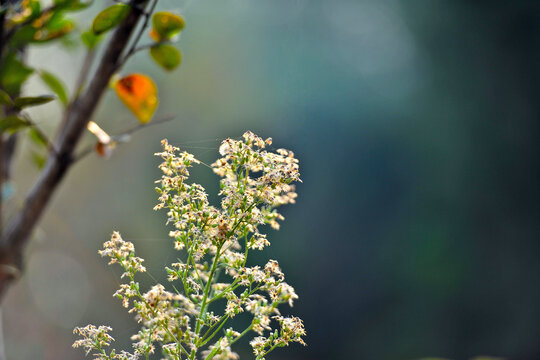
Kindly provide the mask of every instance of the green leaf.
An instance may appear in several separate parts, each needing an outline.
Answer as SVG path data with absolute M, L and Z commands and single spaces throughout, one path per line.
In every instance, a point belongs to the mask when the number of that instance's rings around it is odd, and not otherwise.
M 80 44 L 80 40 L 78 36 L 77 36 L 72 32 L 71 32 L 65 36 L 63 36 L 59 39 L 59 43 L 66 51 L 70 51 L 71 52 L 76 51 L 79 47 Z
M 101 34 L 117 26 L 126 18 L 130 11 L 130 6 L 125 4 L 115 4 L 105 9 L 99 13 L 93 21 L 92 27 L 92 31 L 96 34 Z
M 48 141 L 46 137 L 39 131 L 34 127 L 33 127 L 29 130 L 28 134 L 31 140 L 36 144 L 41 147 L 47 147 L 48 145 Z
M 67 105 L 69 100 L 64 85 L 56 76 L 51 73 L 47 71 L 40 71 L 40 76 L 42 80 L 49 88 L 52 91 L 57 95 L 59 100 L 61 101 L 63 105 Z
M 38 29 L 34 27 L 30 24 L 31 25 L 25 25 L 20 28 L 15 32 L 10 40 L 10 46 L 14 48 L 19 48 L 33 41 L 35 35 L 38 31 Z
M 4 89 L 8 94 L 13 95 L 19 93 L 22 83 L 26 80 L 29 75 L 33 73 L 33 69 L 29 68 L 16 57 L 15 54 L 11 53 L 4 59 L 4 63 L 0 68 L 0 87 Z
M 90 50 L 92 50 L 99 43 L 102 38 L 102 36 L 100 35 L 96 35 L 93 31 L 89 30 L 90 31 L 86 31 L 81 34 L 81 39 L 84 45 Z
M 39 16 L 41 12 L 41 5 L 39 0 L 31 0 L 25 3 L 28 8 L 30 9 L 31 13 L 30 18 L 34 18 Z
M 34 34 L 33 38 L 33 42 L 45 42 L 56 39 L 63 36 L 67 34 L 73 30 L 75 26 L 72 20 L 64 18 L 62 11 L 56 11 L 39 30 Z
M 13 133 L 22 128 L 30 126 L 30 123 L 26 120 L 16 115 L 11 115 L 0 119 L 0 133 L 6 132 L 7 131 Z
M 57 10 L 51 14 L 47 12 L 30 24 L 23 26 L 15 32 L 10 42 L 11 47 L 21 47 L 29 43 L 38 43 L 47 42 L 64 36 L 72 31 L 75 26 L 73 21 L 65 18 L 62 11 Z
M 159 44 L 161 45 L 156 45 L 150 48 L 150 53 L 155 62 L 161 66 L 166 70 L 170 71 L 175 69 L 179 65 L 181 61 L 181 54 L 179 50 L 172 45 L 164 44 Z
M 184 19 L 180 16 L 169 12 L 156 12 L 153 17 L 153 29 L 158 37 L 157 41 L 165 39 L 169 39 L 173 37 L 179 33 L 183 29 L 185 25 Z
M 76 11 L 84 9 L 90 6 L 93 2 L 93 0 L 88 1 L 84 2 L 79 0 L 55 0 L 54 3 L 56 7 L 56 8 L 69 11 Z
M 4 91 L 0 89 L 0 105 L 13 105 L 13 102 L 10 96 Z
M 39 0 L 29 0 L 27 1 L 23 1 L 20 5 L 22 9 L 19 13 L 14 16 L 12 16 L 10 20 L 13 24 L 18 25 L 23 23 L 27 23 L 31 20 L 36 18 L 40 15 L 41 7 Z
M 43 168 L 45 164 L 47 159 L 46 156 L 34 151 L 31 152 L 32 160 L 34 163 L 38 168 L 38 169 L 42 169 Z
M 14 100 L 14 104 L 16 108 L 22 109 L 28 107 L 41 105 L 49 102 L 54 100 L 57 97 L 50 95 L 41 95 L 43 96 L 31 97 L 20 97 Z

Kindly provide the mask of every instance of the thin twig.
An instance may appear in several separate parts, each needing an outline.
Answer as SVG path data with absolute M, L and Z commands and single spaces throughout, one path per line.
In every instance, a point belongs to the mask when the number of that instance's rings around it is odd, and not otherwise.
M 133 50 L 129 55 L 131 56 L 138 52 L 154 47 L 164 44 L 172 43 L 171 42 L 171 41 L 167 39 L 165 39 L 158 42 L 154 42 L 142 45 L 135 48 Z
M 3 55 L 5 47 L 7 42 L 7 38 L 5 36 L 5 23 L 6 9 L 2 9 L 0 12 L 0 66 L 2 65 L 3 59 Z M 4 6 L 4 1 L 2 0 L 0 2 L 0 6 Z
M 75 84 L 75 91 L 73 100 L 70 102 L 74 102 L 80 95 L 84 89 L 86 82 L 95 54 L 95 49 L 89 49 L 86 53 L 84 58 L 83 63 L 79 72 L 79 75 Z
M 28 119 L 27 120 L 28 122 L 31 126 L 45 142 L 47 147 L 47 150 L 51 152 L 55 155 L 58 155 L 58 151 L 55 147 L 55 145 L 50 139 L 39 127 L 36 123 Z
M 148 127 L 165 123 L 174 120 L 175 116 L 173 115 L 169 115 L 159 119 L 145 124 L 141 124 L 130 128 L 118 134 L 111 137 L 112 142 L 114 143 L 127 142 L 122 140 L 122 139 L 142 129 L 148 128 Z M 73 163 L 78 162 L 83 159 L 90 154 L 94 152 L 94 145 L 87 147 L 74 157 Z
M 119 134 L 118 137 L 124 136 L 126 135 L 130 135 L 136 132 L 141 129 L 156 125 L 162 124 L 174 120 L 176 116 L 171 114 L 165 116 L 161 118 L 145 124 L 140 124 L 136 126 L 130 128 Z M 117 136 L 113 136 L 113 140 L 115 137 Z
M 155 8 L 157 4 L 158 0 L 149 0 L 153 1 L 148 11 L 143 13 L 145 18 L 143 23 L 140 28 L 135 38 L 126 54 L 122 58 L 119 64 L 118 71 L 127 61 L 137 50 L 137 45 L 140 39 L 148 26 L 149 19 Z
M 3 227 L 3 200 L 4 202 L 3 196 L 4 174 L 4 153 L 5 141 L 4 134 L 0 134 L 0 234 L 2 233 Z M 0 341 L 3 340 L 0 333 Z M 0 325 L 0 331 L 1 329 L 1 323 Z

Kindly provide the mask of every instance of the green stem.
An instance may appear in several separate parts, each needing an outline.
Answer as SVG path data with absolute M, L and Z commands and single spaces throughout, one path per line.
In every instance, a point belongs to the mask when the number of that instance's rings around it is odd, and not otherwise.
M 208 295 L 210 290 L 214 274 L 216 270 L 219 259 L 221 247 L 221 245 L 217 247 L 217 249 L 216 254 L 214 259 L 207 283 L 204 290 L 203 298 L 200 312 L 199 317 L 199 319 L 203 319 L 202 318 L 206 312 L 206 308 Z M 200 329 L 200 326 L 196 328 L 197 335 Z
M 216 252 L 207 283 L 205 287 L 200 311 L 197 320 L 195 332 L 198 338 L 201 328 L 201 324 L 203 323 L 203 317 L 206 312 L 207 301 L 208 295 L 212 282 L 213 278 L 219 259 L 221 247 L 223 245 L 218 245 Z M 190 359 L 195 359 L 196 349 L 193 349 L 190 356 Z
M 199 347 L 203 346 L 211 340 L 221 329 L 228 320 L 230 315 L 226 315 L 221 321 L 221 323 L 217 323 L 210 328 L 208 330 L 203 336 L 201 340 L 203 342 L 199 344 L 196 346 Z M 207 336 L 214 328 L 214 327 L 219 324 L 220 324 L 218 328 L 208 337 Z
M 251 325 L 248 327 L 239 335 L 232 341 L 231 340 L 230 345 L 232 345 L 246 334 L 251 330 L 252 330 L 253 325 Z
M 274 344 L 272 347 L 261 356 L 259 356 L 255 359 L 260 359 L 264 358 L 267 354 L 274 350 L 278 345 L 279 344 Z
M 246 264 L 247 260 L 248 252 L 249 248 L 248 245 L 247 232 L 244 237 L 245 241 L 245 248 L 244 261 L 242 267 L 244 268 Z
M 110 358 L 107 354 L 105 350 L 100 346 L 96 346 L 96 348 L 104 357 L 108 359 Z
M 186 286 L 187 274 L 189 269 L 188 269 L 190 265 L 189 264 L 190 259 L 191 259 L 194 248 L 194 243 L 193 241 L 192 245 L 189 250 L 188 254 L 188 258 L 186 263 L 186 267 L 183 274 L 182 279 L 181 278 L 183 284 L 185 293 L 188 298 L 190 297 L 190 294 L 189 287 Z M 187 241 L 185 241 L 185 245 L 187 245 Z
M 213 302 L 221 298 L 228 292 L 232 290 L 234 290 L 240 285 L 238 284 L 239 280 L 233 280 L 235 281 L 231 284 L 221 292 L 208 301 L 207 304 L 208 305 Z
M 169 336 L 173 339 L 180 349 L 182 351 L 188 356 L 189 356 L 189 354 L 181 344 L 179 340 L 176 337 L 169 329 L 167 325 L 168 324 L 163 324 L 164 325 L 163 327 Z M 157 317 L 157 312 L 153 309 L 140 292 L 140 291 L 137 286 L 136 290 L 138 298 L 144 302 L 147 307 L 147 308 L 151 310 L 154 317 Z M 129 273 L 128 275 L 129 279 L 133 282 L 135 282 L 135 278 L 134 278 L 133 274 Z M 127 271 L 126 267 L 124 270 Z
M 227 235 L 227 237 L 229 237 L 234 234 L 234 232 L 238 226 L 242 223 L 244 218 L 245 218 L 245 215 L 244 215 L 237 221 L 239 222 L 235 222 L 235 224 L 231 230 Z M 258 204 L 258 202 L 253 202 L 245 211 L 247 212 L 251 210 L 252 208 Z
M 230 344 L 231 345 L 233 344 L 246 334 L 252 329 L 252 325 L 249 326 L 249 327 L 245 329 L 242 333 L 233 340 Z M 205 358 L 205 360 L 209 360 L 213 358 L 219 350 L 217 349 L 219 348 L 214 348 L 210 354 Z
M 191 262 L 194 268 L 195 272 L 196 275 L 200 285 L 201 285 L 201 289 L 203 286 L 203 282 L 201 278 L 197 269 L 196 264 L 192 256 L 191 261 Z
M 217 295 L 210 299 L 207 304 L 209 304 L 223 297 L 225 293 L 226 293 L 231 290 L 235 290 L 239 285 L 237 285 L 239 281 L 240 280 L 236 279 L 230 285 Z M 248 245 L 247 234 L 244 236 L 245 240 L 245 250 L 244 259 L 242 267 L 245 267 L 247 261 L 248 251 Z

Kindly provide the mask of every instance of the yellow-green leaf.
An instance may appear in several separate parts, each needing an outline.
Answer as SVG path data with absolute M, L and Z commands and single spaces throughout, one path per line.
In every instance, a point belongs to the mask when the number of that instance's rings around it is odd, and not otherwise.
M 11 115 L 0 119 L 0 133 L 6 132 L 7 131 L 12 133 L 15 132 L 20 129 L 25 127 L 30 126 L 30 123 L 21 117 L 20 117 L 16 115 Z
M 4 91 L 0 89 L 0 105 L 13 105 L 13 103 L 11 97 Z
M 154 46 L 150 48 L 150 53 L 155 62 L 161 66 L 166 70 L 170 71 L 175 69 L 179 65 L 181 61 L 181 54 L 179 50 L 173 46 L 168 44 L 160 44 Z
M 99 13 L 93 21 L 92 27 L 92 31 L 96 34 L 101 34 L 117 26 L 126 18 L 130 11 L 130 6 L 125 4 L 115 4 L 105 9 Z
M 56 6 L 57 9 L 60 9 L 70 11 L 76 11 L 84 9 L 90 6 L 93 2 L 93 0 L 87 1 L 86 2 L 78 0 L 55 0 L 54 2 Z
M 41 95 L 43 96 L 31 97 L 20 97 L 14 100 L 14 104 L 16 108 L 22 109 L 28 107 L 41 105 L 49 102 L 54 100 L 56 96 L 48 95 Z
M 185 25 L 185 21 L 181 16 L 167 12 L 156 12 L 153 16 L 153 31 L 156 41 L 160 41 L 164 39 L 170 39 L 179 33 L 183 29 Z
M 89 30 L 90 31 L 86 31 L 81 34 L 81 39 L 84 45 L 90 50 L 94 49 L 97 44 L 99 43 L 103 36 L 95 34 L 93 31 Z
M 20 4 L 22 10 L 14 14 L 10 17 L 10 21 L 14 24 L 18 25 L 27 22 L 40 15 L 41 6 L 39 0 L 23 0 Z
M 36 144 L 41 147 L 46 147 L 48 146 L 48 142 L 47 138 L 43 135 L 43 133 L 38 130 L 34 127 L 32 127 L 28 132 L 29 138 Z
M 19 48 L 33 41 L 34 37 L 38 30 L 30 24 L 30 25 L 23 26 L 17 30 L 15 32 L 10 40 L 10 45 L 15 48 Z
M 33 151 L 31 152 L 32 160 L 39 170 L 43 168 L 45 164 L 47 159 L 46 156 L 35 151 Z
M 9 54 L 4 60 L 3 64 L 0 68 L 0 85 L 9 95 L 17 94 L 20 90 L 22 84 L 33 71 L 33 69 L 29 68 L 22 62 L 13 54 Z
M 72 20 L 70 20 L 64 17 L 64 13 L 61 11 L 56 11 L 51 14 L 53 15 L 45 14 L 43 15 L 32 24 L 32 27 L 35 27 L 37 31 L 34 33 L 32 41 L 35 42 L 45 42 L 56 39 L 63 36 L 67 34 L 73 30 L 75 26 Z
M 47 71 L 40 71 L 40 76 L 42 80 L 49 88 L 52 91 L 57 95 L 59 100 L 61 101 L 63 105 L 68 105 L 68 98 L 66 90 L 64 85 L 60 79 L 59 79 L 53 74 Z

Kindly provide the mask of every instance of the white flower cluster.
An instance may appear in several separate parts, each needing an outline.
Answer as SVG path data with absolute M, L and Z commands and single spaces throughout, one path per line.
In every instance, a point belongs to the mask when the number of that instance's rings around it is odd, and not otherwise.
M 212 165 L 214 172 L 220 176 L 222 202 L 219 208 L 210 205 L 205 190 L 201 185 L 187 182 L 190 166 L 200 163 L 193 156 L 169 144 L 166 140 L 162 141 L 163 152 L 155 154 L 164 160 L 159 167 L 164 173 L 158 183 L 159 202 L 155 209 L 167 209 L 167 222 L 175 227 L 170 233 L 176 249 L 184 254 L 179 261 L 165 267 L 170 282 L 176 283 L 175 292 L 169 292 L 159 283 L 143 294 L 135 280 L 136 273 L 145 272 L 141 259 L 135 256 L 133 244 L 124 241 L 116 231 L 99 254 L 110 257 L 110 263 L 119 263 L 130 282 L 122 285 L 115 294 L 142 325 L 140 331 L 132 337 L 135 353 L 108 354 L 102 349 L 113 340 L 106 333 L 107 328 L 100 327 L 101 333 L 92 327 L 75 329 L 84 338 L 73 345 L 82 346 L 89 352 L 93 350 L 98 359 L 108 359 L 145 357 L 154 352 L 158 343 L 164 359 L 238 359 L 238 355 L 230 349 L 233 344 L 251 331 L 258 335 L 251 342 L 256 359 L 262 359 L 277 347 L 287 346 L 291 342 L 303 343 L 305 331 L 301 320 L 295 317 L 282 317 L 278 309 L 279 304 L 287 303 L 291 306 L 298 297 L 293 288 L 287 283 L 277 261 L 271 260 L 264 266 L 246 266 L 249 250 L 261 250 L 270 244 L 266 234 L 260 233 L 259 226 L 267 224 L 277 229 L 283 217 L 275 210 L 278 206 L 295 202 L 296 194 L 293 182 L 299 181 L 298 161 L 290 151 L 280 149 L 275 153 L 264 150 L 271 143 L 271 139 L 264 140 L 250 132 L 246 132 L 241 140 L 226 139 L 218 150 L 222 156 Z M 251 324 L 241 332 L 231 328 L 234 317 L 241 312 L 251 313 Z M 222 315 L 214 312 L 224 308 Z

